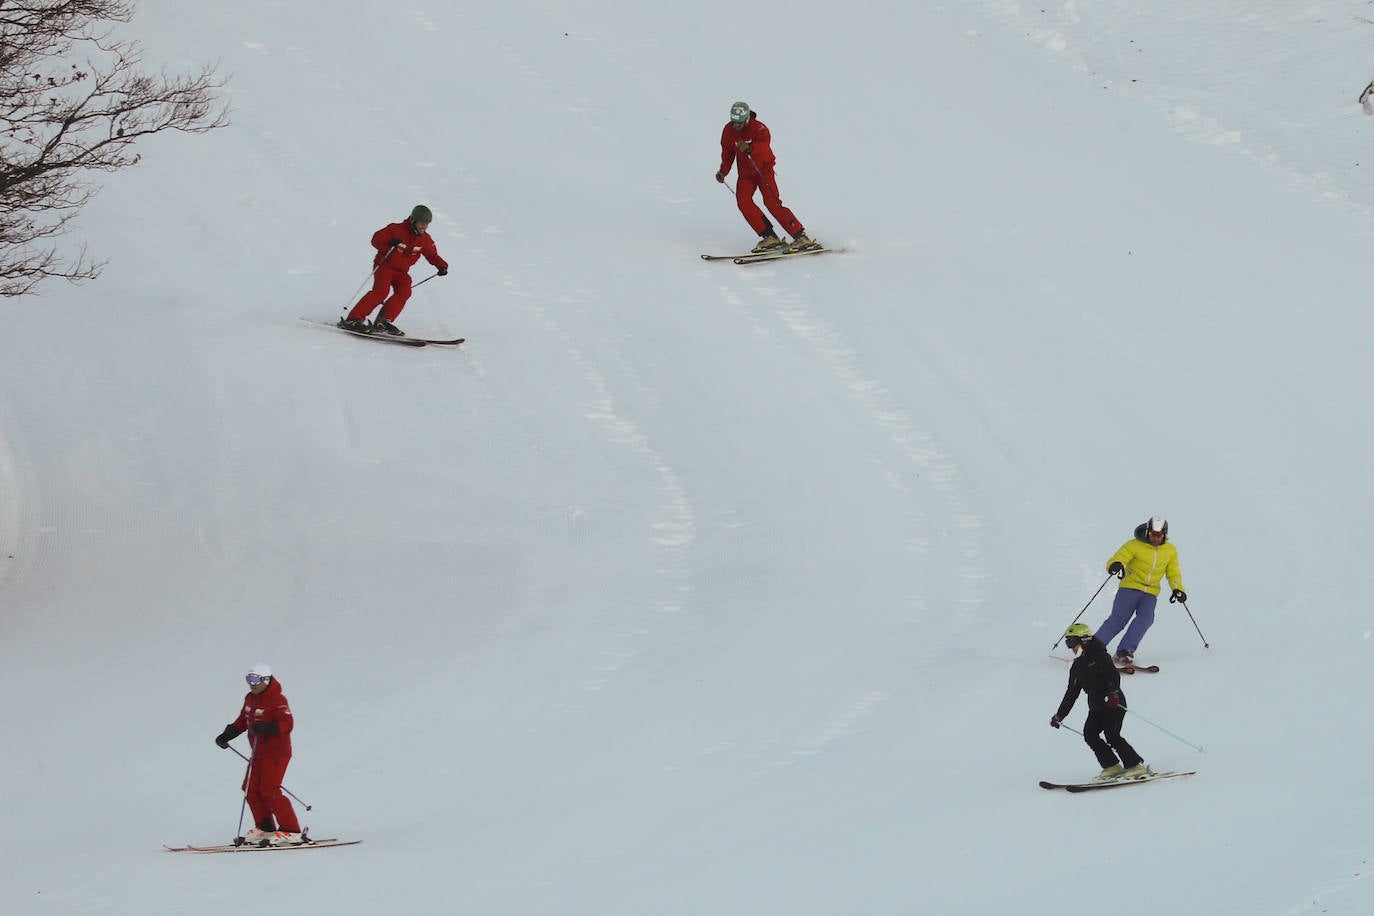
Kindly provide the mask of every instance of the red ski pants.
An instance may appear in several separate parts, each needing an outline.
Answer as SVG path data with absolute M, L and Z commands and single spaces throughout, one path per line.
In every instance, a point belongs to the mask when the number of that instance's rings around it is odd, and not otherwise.
M 786 233 L 794 237 L 803 231 L 803 226 L 791 210 L 782 203 L 772 169 L 753 171 L 747 163 L 739 172 L 736 190 L 737 205 L 744 217 L 756 234 L 763 235 L 772 227 L 753 199 L 756 191 L 761 189 L 764 203 L 768 210 L 779 222 Z
M 412 288 L 412 281 L 407 269 L 382 265 L 375 270 L 373 287 L 360 300 L 349 313 L 349 319 L 366 319 L 378 305 L 385 301 L 380 317 L 388 321 L 394 321 L 402 311 L 411 294 Z
M 261 829 L 269 829 L 263 825 L 274 823 L 276 829 L 296 833 L 301 829 L 293 807 L 281 787 L 285 772 L 290 761 L 290 756 L 269 756 L 261 758 L 254 757 L 244 781 L 243 789 L 257 826 Z

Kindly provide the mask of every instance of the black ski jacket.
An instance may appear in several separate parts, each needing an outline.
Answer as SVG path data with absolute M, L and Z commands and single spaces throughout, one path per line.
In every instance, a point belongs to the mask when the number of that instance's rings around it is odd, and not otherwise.
M 1060 719 L 1066 717 L 1073 707 L 1080 692 L 1086 694 L 1090 711 L 1098 711 L 1108 708 L 1107 695 L 1114 691 L 1120 693 L 1120 675 L 1108 649 L 1094 636 L 1083 644 L 1083 651 L 1073 662 L 1070 670 L 1067 688 L 1056 715 Z M 1120 708 L 1125 710 L 1126 704 L 1123 693 Z

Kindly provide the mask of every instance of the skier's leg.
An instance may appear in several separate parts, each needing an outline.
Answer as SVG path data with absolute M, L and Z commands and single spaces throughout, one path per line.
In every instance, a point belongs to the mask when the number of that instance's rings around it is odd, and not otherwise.
M 276 829 L 270 800 L 264 796 L 262 789 L 262 769 L 263 761 L 255 757 L 244 782 L 243 787 L 251 813 L 258 828 L 269 832 Z
M 1139 596 L 1146 594 L 1135 589 L 1125 588 L 1119 588 L 1113 602 L 1112 610 L 1109 616 L 1096 630 L 1094 635 L 1105 645 L 1109 646 L 1110 642 L 1125 628 L 1135 610 L 1136 604 Z
M 783 204 L 780 195 L 772 169 L 765 172 L 760 182 L 760 187 L 765 205 L 770 213 L 777 219 L 785 232 L 793 238 L 804 231 L 803 225 L 791 210 Z
M 1134 617 L 1122 637 L 1118 649 L 1129 652 L 1133 655 L 1146 633 L 1154 622 L 1157 597 L 1140 591 L 1140 597 L 1135 604 Z
M 740 172 L 736 187 L 736 194 L 737 206 L 755 234 L 761 236 L 766 235 L 772 227 L 760 209 L 754 201 L 753 196 L 758 186 L 756 179 Z
M 1103 739 L 1102 734 L 1104 727 L 1104 718 L 1098 711 L 1090 711 L 1084 723 L 1083 732 L 1084 740 L 1093 751 L 1100 765 L 1104 769 L 1118 764 L 1119 762 L 1109 743 Z
M 1121 764 L 1127 769 L 1138 765 L 1144 761 L 1130 744 L 1120 735 L 1126 712 L 1125 708 L 1118 708 L 1107 711 L 1102 717 L 1103 725 L 1103 730 L 1107 744 L 1120 756 Z
M 263 789 L 264 798 L 270 805 L 270 809 L 279 830 L 295 833 L 301 832 L 299 821 L 291 803 L 281 787 L 291 757 L 269 758 L 264 776 Z
M 373 276 L 373 286 L 348 313 L 348 319 L 364 320 L 368 318 L 376 307 L 383 302 L 392 284 L 392 269 L 386 266 L 377 268 Z
M 383 307 L 380 317 L 389 322 L 394 321 L 404 308 L 412 292 L 412 279 L 407 271 L 396 271 L 392 282 L 393 290 L 392 294 Z

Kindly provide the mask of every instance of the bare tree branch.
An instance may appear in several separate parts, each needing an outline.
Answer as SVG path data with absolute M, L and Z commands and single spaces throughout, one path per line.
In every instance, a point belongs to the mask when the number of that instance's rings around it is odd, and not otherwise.
M 142 48 L 135 42 L 112 39 L 117 24 L 131 21 L 135 7 L 132 0 L 0 0 L 0 296 L 15 297 L 35 292 L 41 282 L 54 277 L 76 282 L 97 277 L 103 264 L 92 260 L 83 244 L 74 259 L 60 254 L 56 241 L 98 190 L 89 175 L 96 172 L 111 172 L 137 164 L 136 141 L 164 131 L 203 133 L 228 124 L 228 106 L 217 98 L 225 83 L 210 65 L 191 75 L 143 72 Z

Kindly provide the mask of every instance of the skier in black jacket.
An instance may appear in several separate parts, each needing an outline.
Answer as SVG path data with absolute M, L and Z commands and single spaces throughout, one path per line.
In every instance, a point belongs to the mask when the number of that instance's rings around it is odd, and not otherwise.
M 1058 728 L 1073 707 L 1080 692 L 1086 693 L 1089 711 L 1083 727 L 1083 737 L 1096 756 L 1102 770 L 1097 779 L 1138 778 L 1149 775 L 1151 771 L 1131 745 L 1122 738 L 1121 731 L 1127 707 L 1125 698 L 1120 689 L 1120 675 L 1106 646 L 1094 636 L 1086 624 L 1074 623 L 1065 630 L 1065 645 L 1076 655 L 1070 670 L 1067 689 L 1056 713 L 1050 720 L 1051 727 Z

